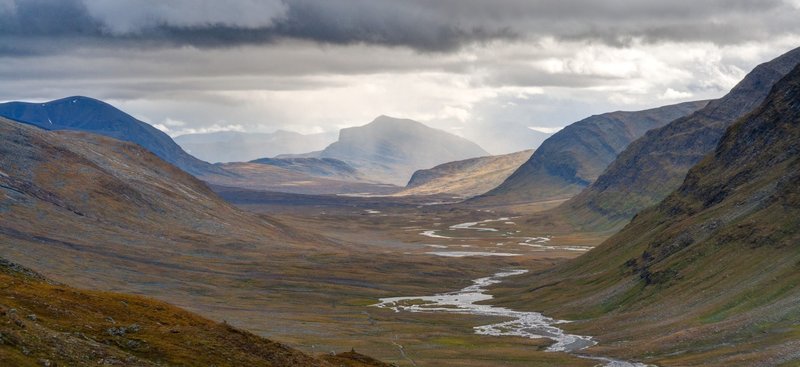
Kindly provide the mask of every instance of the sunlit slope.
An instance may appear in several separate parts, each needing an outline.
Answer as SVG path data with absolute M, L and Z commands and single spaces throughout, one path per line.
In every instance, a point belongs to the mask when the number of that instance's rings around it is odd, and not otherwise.
M 531 156 L 533 150 L 527 150 L 510 154 L 481 157 L 458 161 L 445 163 L 429 169 L 419 170 L 414 173 L 405 189 L 396 195 L 410 195 L 429 195 L 446 194 L 458 197 L 472 197 L 486 192 L 500 184 Z
M 108 365 L 143 366 L 317 366 L 322 367 L 343 366 L 388 366 L 370 358 L 352 353 L 323 357 L 334 364 L 311 357 L 289 347 L 257 336 L 222 323 L 212 321 L 168 304 L 139 296 L 76 289 L 65 285 L 51 282 L 29 270 L 0 258 L 0 325 L 0 366 L 85 366 Z

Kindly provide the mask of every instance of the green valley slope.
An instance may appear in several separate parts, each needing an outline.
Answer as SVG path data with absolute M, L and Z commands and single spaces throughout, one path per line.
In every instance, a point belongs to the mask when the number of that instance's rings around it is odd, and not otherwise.
M 590 252 L 576 259 L 528 278 L 525 292 L 505 295 L 504 302 L 521 307 L 530 307 L 569 319 L 584 320 L 570 325 L 568 329 L 599 337 L 602 346 L 594 350 L 630 359 L 641 359 L 664 366 L 796 366 L 800 358 L 800 249 L 800 108 L 800 69 L 799 65 L 776 85 L 762 105 L 727 129 L 716 149 L 689 172 L 682 185 L 659 204 L 641 212 L 621 231 Z

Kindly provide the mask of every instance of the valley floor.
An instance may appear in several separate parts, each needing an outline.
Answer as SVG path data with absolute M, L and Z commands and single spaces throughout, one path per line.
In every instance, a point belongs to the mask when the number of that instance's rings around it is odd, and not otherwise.
M 17 246 L 5 244 L 0 249 L 8 258 L 41 271 L 48 277 L 76 286 L 152 296 L 206 316 L 281 342 L 313 355 L 351 349 L 400 366 L 508 366 L 595 365 L 591 361 L 560 352 L 546 352 L 552 340 L 518 337 L 476 335 L 473 327 L 507 320 L 499 317 L 482 315 L 399 313 L 373 306 L 386 297 L 433 294 L 461 289 L 475 279 L 508 269 L 536 271 L 581 254 L 603 240 L 607 234 L 576 234 L 561 226 L 532 226 L 516 214 L 373 198 L 340 198 L 326 204 L 310 203 L 288 206 L 271 201 L 238 203 L 240 207 L 253 212 L 267 213 L 281 223 L 331 238 L 336 244 L 318 248 L 310 242 L 307 249 L 276 248 L 267 253 L 244 256 L 234 243 L 221 246 L 218 253 L 188 255 L 181 259 L 153 259 L 145 262 L 129 253 L 134 249 L 119 249 L 115 261 L 110 262 L 102 255 L 56 243 L 28 242 L 24 253 Z M 60 258 L 35 258 L 36 253 L 52 253 L 53 246 L 60 247 Z M 85 273 L 77 263 L 93 268 Z
M 269 214 L 292 226 L 320 233 L 341 243 L 344 253 L 326 259 L 326 265 L 305 275 L 301 282 L 305 292 L 285 292 L 298 307 L 281 311 L 282 317 L 303 325 L 298 328 L 288 324 L 280 328 L 260 325 L 257 320 L 247 319 L 248 326 L 257 332 L 289 343 L 305 351 L 336 350 L 352 347 L 383 360 L 403 366 L 550 366 L 554 365 L 589 366 L 598 363 L 561 352 L 547 352 L 552 340 L 509 336 L 476 335 L 473 327 L 505 321 L 503 317 L 480 315 L 408 313 L 374 307 L 380 298 L 450 292 L 470 285 L 473 279 L 488 276 L 503 270 L 515 269 L 535 272 L 586 252 L 605 238 L 608 233 L 575 233 L 565 224 L 530 224 L 521 213 L 493 210 L 479 210 L 417 202 L 400 202 L 373 198 L 324 204 L 285 205 L 267 200 L 263 202 L 243 201 L 238 203 L 240 207 L 253 212 Z M 343 287 L 332 288 L 318 283 L 311 275 L 317 271 L 335 278 Z M 226 197 L 232 202 L 237 203 L 236 197 Z M 250 313 L 240 309 L 237 314 Z M 546 203 L 536 209 L 549 207 Z

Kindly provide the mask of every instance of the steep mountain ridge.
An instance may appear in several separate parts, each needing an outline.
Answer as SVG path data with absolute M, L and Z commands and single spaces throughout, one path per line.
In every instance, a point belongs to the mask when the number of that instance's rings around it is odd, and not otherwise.
M 421 123 L 407 119 L 399 119 L 386 116 L 380 116 L 368 124 L 363 126 L 342 129 L 338 140 L 313 157 L 339 159 L 351 165 L 360 171 L 367 177 L 376 181 L 404 186 L 415 170 L 435 166 L 441 163 L 489 155 L 487 152 L 474 143 L 462 138 L 438 129 L 431 128 Z
M 687 171 L 715 147 L 728 126 L 760 104 L 768 94 L 772 85 L 794 68 L 800 61 L 800 47 L 756 67 L 726 95 L 693 114 L 674 121 L 663 127 L 649 132 L 626 148 L 592 185 L 558 209 L 570 217 L 581 218 L 582 225 L 595 226 L 622 225 L 640 210 L 656 203 L 680 185 Z
M 657 205 L 641 212 L 622 230 L 585 255 L 534 276 L 527 291 L 511 302 L 528 302 L 528 306 L 551 311 L 560 316 L 585 320 L 574 328 L 600 337 L 607 350 L 619 355 L 650 355 L 650 363 L 685 366 L 792 365 L 800 359 L 798 336 L 800 332 L 800 290 L 796 286 L 800 280 L 800 184 L 800 65 L 774 86 L 762 105 L 727 129 L 716 148 L 690 171 L 681 185 Z
M 0 116 L 13 120 L 33 125 L 48 130 L 68 130 L 88 132 L 138 144 L 168 162 L 173 164 L 186 171 L 195 175 L 206 173 L 225 174 L 220 168 L 198 159 L 187 153 L 163 132 L 102 101 L 82 96 L 75 96 L 42 103 L 12 102 L 0 104 Z
M 478 205 L 496 205 L 525 203 L 564 198 L 575 195 L 595 180 L 612 161 L 632 142 L 643 135 L 649 130 L 662 126 L 680 117 L 685 116 L 705 106 L 709 101 L 695 101 L 666 106 L 640 111 L 619 111 L 592 116 L 572 124 L 559 131 L 546 140 L 535 151 L 529 160 L 506 179 L 502 184 L 488 192 L 471 200 L 470 203 Z

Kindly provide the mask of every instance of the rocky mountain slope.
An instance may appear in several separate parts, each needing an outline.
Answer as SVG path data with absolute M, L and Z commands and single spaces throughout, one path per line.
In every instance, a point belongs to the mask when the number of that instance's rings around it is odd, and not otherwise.
M 800 250 L 800 113 L 800 69 L 799 65 L 774 86 L 762 105 L 727 129 L 716 148 L 689 171 L 683 183 L 659 204 L 641 212 L 621 231 L 587 254 L 533 277 L 526 293 L 508 299 L 571 319 L 586 320 L 571 326 L 583 333 L 599 336 L 606 351 L 622 356 L 649 356 L 648 362 L 664 366 L 791 366 L 800 361 L 800 287 Z
M 175 142 L 188 152 L 198 158 L 210 162 L 245 162 L 266 157 L 272 157 L 282 154 L 295 154 L 321 150 L 336 140 L 336 133 L 330 133 L 310 134 L 306 135 L 294 132 L 280 130 L 272 133 L 219 132 L 196 134 L 188 134 L 175 137 Z
M 0 258 L 0 337 L 0 365 L 21 367 L 121 365 L 130 366 L 182 366 L 186 365 L 223 366 L 306 366 L 310 367 L 357 366 L 389 366 L 365 356 L 349 353 L 314 358 L 284 345 L 265 339 L 223 323 L 218 323 L 165 303 L 142 297 L 115 293 L 81 290 L 50 281 L 28 269 Z
M 37 126 L 47 130 L 68 130 L 88 132 L 106 136 L 140 145 L 164 160 L 175 165 L 184 170 L 195 175 L 207 173 L 225 174 L 220 168 L 198 159 L 187 153 L 167 135 L 161 131 L 133 117 L 102 101 L 86 97 L 75 96 L 43 103 L 11 102 L 0 104 L 0 116 L 13 120 Z
M 520 152 L 502 155 L 490 156 L 445 163 L 429 169 L 419 170 L 414 173 L 403 191 L 396 194 L 400 196 L 413 195 L 432 195 L 445 194 L 462 198 L 466 198 L 482 194 L 492 189 L 501 183 L 522 164 L 529 159 L 533 151 L 527 150 Z
M 568 216 L 581 219 L 584 224 L 594 225 L 598 223 L 603 225 L 624 223 L 640 210 L 658 202 L 680 185 L 687 171 L 715 147 L 728 126 L 760 104 L 768 94 L 772 85 L 800 63 L 800 47 L 759 66 L 752 71 L 725 96 L 710 103 L 704 108 L 690 115 L 672 122 L 664 127 L 651 131 L 628 147 L 589 188 L 562 206 Z
M 597 179 L 606 167 L 632 142 L 654 128 L 660 127 L 680 117 L 688 115 L 706 105 L 706 101 L 684 103 L 635 112 L 619 111 L 593 116 L 569 125 L 546 140 L 533 154 L 531 158 L 496 188 L 472 200 L 472 204 L 483 205 L 513 204 L 551 200 L 573 196 Z
M 338 140 L 321 151 L 312 155 L 313 157 L 338 159 L 348 163 L 373 180 L 402 186 L 406 184 L 415 170 L 436 166 L 447 162 L 489 155 L 487 152 L 474 143 L 441 130 L 431 128 L 413 120 L 392 118 L 385 116 L 380 116 L 367 125 L 342 129 Z

